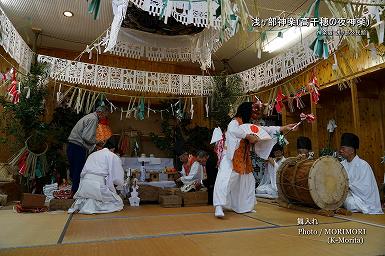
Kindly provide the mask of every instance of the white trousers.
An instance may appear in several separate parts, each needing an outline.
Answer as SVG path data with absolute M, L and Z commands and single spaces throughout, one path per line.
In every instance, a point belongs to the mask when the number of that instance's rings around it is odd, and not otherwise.
M 71 207 L 67 212 L 71 213 L 79 210 L 79 213 L 87 214 L 104 213 L 119 211 L 123 209 L 123 202 L 119 195 L 109 190 L 105 183 L 105 177 L 91 174 L 86 174 L 80 181 L 79 189 L 77 191 L 74 196 L 75 201 Z
M 255 194 L 255 179 L 252 173 L 241 175 L 234 171 L 233 170 L 232 161 L 224 155 L 221 161 L 218 172 L 214 188 L 213 201 L 213 206 L 221 206 L 225 208 L 230 209 L 238 213 L 245 213 L 254 210 L 255 205 L 256 201 Z

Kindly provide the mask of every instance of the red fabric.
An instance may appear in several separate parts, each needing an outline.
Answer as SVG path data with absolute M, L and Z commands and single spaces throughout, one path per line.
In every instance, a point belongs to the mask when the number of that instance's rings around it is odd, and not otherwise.
M 107 117 L 104 117 L 99 119 L 99 124 L 108 125 L 109 125 L 109 121 Z
M 45 206 L 41 208 L 24 208 L 22 207 L 20 202 L 18 202 L 15 206 L 16 211 L 19 213 L 28 212 L 32 213 L 36 213 L 48 211 L 48 207 Z
M 219 165 L 223 157 L 223 152 L 225 144 L 225 133 L 222 134 L 222 139 L 216 143 L 214 150 L 217 155 L 218 160 L 217 163 L 217 167 L 219 167 Z
M 286 98 L 285 94 L 284 96 L 281 89 L 279 89 L 277 95 L 276 99 L 276 103 L 275 107 L 277 112 L 280 113 L 282 112 L 283 105 L 282 100 Z
M 186 176 L 188 176 L 192 165 L 196 160 L 196 157 L 195 157 L 191 155 L 190 155 L 187 163 L 185 164 L 183 164 L 183 165 L 185 172 Z
M 26 150 L 20 158 L 18 162 L 19 172 L 19 174 L 24 175 L 26 171 L 26 161 L 29 154 L 28 150 L 27 152 Z
M 67 199 L 72 198 L 73 194 L 72 196 L 72 191 L 70 190 L 56 190 L 58 191 L 54 191 L 53 194 L 54 198 L 61 199 Z

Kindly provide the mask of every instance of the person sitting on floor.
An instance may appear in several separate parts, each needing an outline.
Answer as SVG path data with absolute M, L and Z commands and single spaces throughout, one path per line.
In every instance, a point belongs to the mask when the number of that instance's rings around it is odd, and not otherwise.
M 310 138 L 302 136 L 301 136 L 297 138 L 297 150 L 298 156 L 300 156 L 306 159 L 312 159 L 314 154 L 312 151 L 312 144 Z
M 114 152 L 117 148 L 117 144 L 115 139 L 112 137 L 104 144 L 104 148 L 93 153 L 89 156 L 81 173 L 81 176 L 79 188 L 74 196 L 75 201 L 68 211 L 70 213 L 78 211 L 83 214 L 106 213 L 123 210 L 123 202 L 121 198 L 117 193 L 114 185 L 121 187 L 124 183 L 124 172 L 122 166 L 121 160 Z
M 186 150 L 184 150 L 182 154 L 179 157 L 179 159 L 182 163 L 182 169 L 181 173 L 180 173 L 182 177 L 187 176 L 189 175 L 192 164 L 196 161 L 196 156 L 192 153 L 190 153 Z
M 372 170 L 368 163 L 357 155 L 356 151 L 359 147 L 359 137 L 352 133 L 344 133 L 341 137 L 341 141 L 340 154 L 345 160 L 341 162 L 347 172 L 349 180 L 349 192 L 344 204 L 345 208 L 353 212 L 361 212 L 365 214 L 383 214 L 381 206 L 378 187 Z
M 193 189 L 195 190 L 195 185 L 196 181 L 202 181 L 200 180 L 204 179 L 203 166 L 200 161 L 205 158 L 205 157 L 209 158 L 206 152 L 204 151 L 200 151 L 197 153 L 197 157 L 195 160 L 191 165 L 190 170 L 187 176 L 183 176 L 175 181 L 178 185 L 179 182 L 183 182 L 183 186 L 181 189 L 183 193 L 183 191 L 185 192 L 189 191 Z M 198 159 L 200 160 L 199 162 Z
M 283 154 L 283 147 L 281 146 L 277 143 L 278 144 L 275 144 L 271 152 L 271 154 L 268 160 L 267 167 L 261 181 L 259 185 L 256 189 L 256 197 L 273 198 L 277 198 L 278 196 L 278 191 L 276 183 L 276 173 L 278 169 L 281 164 L 285 159 L 285 158 Z

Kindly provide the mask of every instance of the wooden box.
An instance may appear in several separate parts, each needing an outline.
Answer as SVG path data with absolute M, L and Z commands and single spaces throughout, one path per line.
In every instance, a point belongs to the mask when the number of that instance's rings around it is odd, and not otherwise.
M 180 189 L 181 188 L 164 188 L 166 189 L 161 189 L 159 192 L 159 203 L 160 201 L 160 197 L 162 196 L 177 195 L 181 197 L 182 197 L 182 193 Z
M 171 173 L 173 174 L 168 174 L 168 180 L 170 181 L 174 181 L 174 180 L 179 178 L 179 174 L 177 173 Z
M 162 181 L 168 181 L 168 174 L 164 173 L 159 173 L 159 180 Z
M 153 181 L 159 181 L 159 173 L 157 172 L 150 172 L 150 180 Z
M 51 199 L 49 203 L 49 209 L 50 211 L 59 210 L 63 210 L 65 211 L 69 209 L 72 205 L 75 200 L 73 199 L 59 199 L 53 198 L 55 199 Z
M 20 184 L 16 182 L 0 182 L 0 193 L 5 194 L 8 196 L 7 199 L 8 202 L 13 201 L 20 201 L 22 196 L 22 188 Z
M 207 205 L 208 203 L 208 192 L 206 191 L 198 191 L 196 192 L 190 192 L 182 193 L 183 199 L 183 205 L 186 206 L 196 206 Z
M 23 193 L 21 201 L 21 206 L 24 208 L 43 208 L 45 205 L 45 200 L 46 196 L 45 195 L 37 194 Z
M 159 198 L 159 192 L 161 189 L 161 188 L 153 186 L 145 185 L 139 185 L 138 193 L 139 193 L 138 197 L 140 198 L 141 202 L 158 202 Z
M 178 195 L 162 195 L 164 196 L 160 196 L 160 206 L 163 207 L 170 208 L 174 208 L 181 207 L 182 203 L 182 197 Z

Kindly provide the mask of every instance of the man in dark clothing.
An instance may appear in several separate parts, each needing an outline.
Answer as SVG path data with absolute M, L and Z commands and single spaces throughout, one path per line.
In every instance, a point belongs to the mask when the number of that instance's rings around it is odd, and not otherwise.
M 218 172 L 217 161 L 218 161 L 217 156 L 213 150 L 212 148 L 206 148 L 207 152 L 209 156 L 205 163 L 206 173 L 207 178 L 202 180 L 201 182 L 197 182 L 196 185 L 198 191 L 201 185 L 202 187 L 202 183 L 207 189 L 208 193 L 208 204 L 212 205 L 213 203 L 213 196 L 214 186 L 216 178 Z

